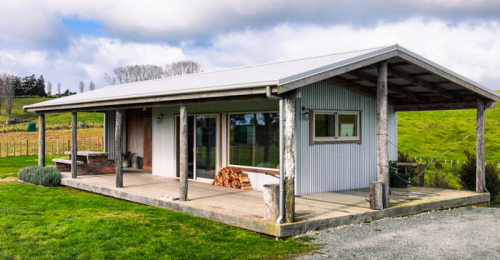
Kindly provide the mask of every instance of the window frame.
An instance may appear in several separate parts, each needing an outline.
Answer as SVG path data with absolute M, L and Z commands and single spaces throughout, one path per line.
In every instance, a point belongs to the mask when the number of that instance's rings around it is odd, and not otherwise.
M 227 163 L 226 163 L 228 167 L 234 168 L 245 171 L 254 172 L 268 173 L 275 174 L 279 173 L 279 168 L 274 168 L 260 167 L 240 165 L 235 164 L 231 164 L 231 160 L 230 162 L 231 156 L 230 151 L 231 141 L 230 143 L 231 137 L 231 128 L 230 130 L 231 124 L 231 115 L 236 114 L 248 114 L 271 113 L 277 113 L 279 118 L 279 111 L 271 110 L 273 111 L 251 111 L 237 112 L 233 112 L 227 113 L 226 130 L 227 128 L 227 142 L 226 146 L 227 156 Z
M 309 138 L 310 146 L 320 144 L 339 144 L 344 143 L 357 144 L 361 144 L 362 139 L 361 122 L 362 111 L 358 110 L 309 110 Z M 316 121 L 315 114 L 320 114 L 335 115 L 335 137 L 315 137 L 315 126 Z M 357 125 L 356 130 L 358 134 L 357 137 L 345 137 L 339 136 L 339 115 L 357 115 Z

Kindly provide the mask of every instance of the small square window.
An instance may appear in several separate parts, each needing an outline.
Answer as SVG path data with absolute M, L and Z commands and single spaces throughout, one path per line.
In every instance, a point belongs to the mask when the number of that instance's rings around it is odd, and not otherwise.
M 316 111 L 310 110 L 311 115 L 310 126 L 310 141 L 311 145 L 317 144 L 340 143 L 361 143 L 360 124 L 360 111 L 339 111 L 341 110 L 330 111 L 320 110 Z

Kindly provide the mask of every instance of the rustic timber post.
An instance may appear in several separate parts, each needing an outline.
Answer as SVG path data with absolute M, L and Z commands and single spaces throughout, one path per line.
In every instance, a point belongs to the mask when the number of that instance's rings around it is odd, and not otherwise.
M 115 156 L 114 154 L 115 159 L 116 169 L 116 187 L 118 188 L 122 188 L 123 186 L 123 174 L 122 153 L 122 115 L 123 111 L 119 109 L 117 110 L 116 111 L 116 116 L 115 137 Z
M 180 147 L 180 189 L 180 201 L 187 201 L 188 189 L 188 113 L 186 105 L 180 105 L 180 125 L 179 129 Z
M 387 61 L 383 61 L 379 63 L 378 69 L 377 90 L 377 173 L 378 181 L 383 182 L 385 190 L 384 193 L 383 204 L 384 208 L 389 208 L 389 191 L 390 187 L 388 157 L 388 126 L 387 115 L 388 99 L 387 76 Z
M 43 114 L 39 114 L 39 145 L 38 164 L 40 166 L 45 166 L 45 115 Z
M 72 140 L 71 145 L 71 172 L 72 178 L 77 178 L 77 144 L 76 146 L 77 140 L 77 114 L 76 112 L 72 112 L 71 131 L 71 136 Z
M 479 99 L 477 101 L 477 118 L 476 127 L 477 125 L 476 132 L 477 132 L 476 137 L 476 193 L 485 193 L 485 145 L 484 147 L 485 142 L 484 138 L 485 134 L 485 128 L 484 130 L 485 122 L 485 105 L 483 100 Z
M 295 208 L 295 183 L 296 165 L 295 150 L 296 148 L 294 132 L 295 130 L 295 112 L 296 102 L 295 95 L 293 95 L 284 99 L 285 112 L 284 147 L 284 157 L 285 163 L 284 167 L 285 187 L 285 210 L 284 221 L 288 223 L 294 222 Z

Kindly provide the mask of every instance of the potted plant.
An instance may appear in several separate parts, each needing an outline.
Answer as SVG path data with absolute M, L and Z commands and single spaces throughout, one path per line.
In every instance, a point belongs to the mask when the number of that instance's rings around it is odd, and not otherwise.
M 123 155 L 123 159 L 122 164 L 123 168 L 129 168 L 131 164 L 131 160 L 133 155 L 131 152 L 127 152 Z
M 403 172 L 399 172 L 398 163 L 397 161 L 389 161 L 389 165 L 390 183 L 390 187 L 401 188 L 405 188 L 409 185 L 408 176 Z

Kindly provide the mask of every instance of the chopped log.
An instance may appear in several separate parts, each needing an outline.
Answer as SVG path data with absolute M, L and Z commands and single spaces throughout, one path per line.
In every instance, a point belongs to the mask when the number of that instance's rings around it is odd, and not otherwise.
M 218 186 L 229 187 L 239 189 L 252 189 L 252 186 L 250 185 L 250 181 L 247 174 L 234 170 L 230 168 L 221 168 L 214 177 L 214 179 L 211 183 L 211 185 Z

